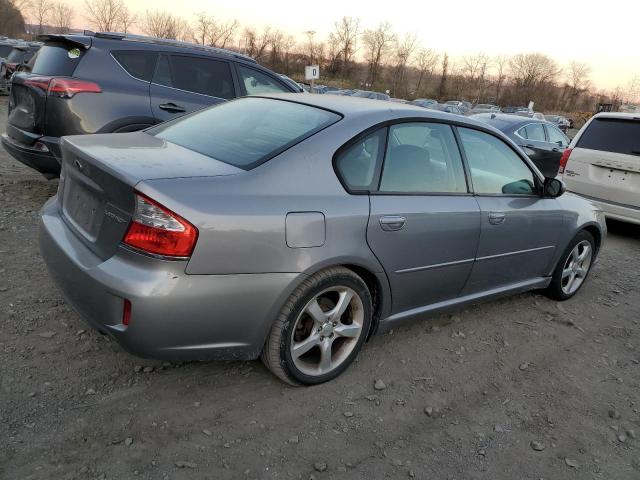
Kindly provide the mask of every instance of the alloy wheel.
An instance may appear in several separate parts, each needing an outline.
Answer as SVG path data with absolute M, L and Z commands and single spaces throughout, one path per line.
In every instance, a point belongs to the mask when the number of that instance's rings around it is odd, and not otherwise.
M 593 251 L 590 241 L 583 240 L 575 245 L 568 257 L 563 268 L 561 280 L 561 287 L 563 292 L 567 295 L 571 295 L 579 289 L 586 277 L 592 262 Z

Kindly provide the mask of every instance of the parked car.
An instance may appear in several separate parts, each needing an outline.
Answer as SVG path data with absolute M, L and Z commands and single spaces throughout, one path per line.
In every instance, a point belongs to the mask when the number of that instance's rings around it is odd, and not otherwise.
M 231 51 L 181 42 L 126 34 L 97 33 L 84 35 L 46 35 L 42 37 L 45 43 L 34 57 L 30 72 L 17 72 L 12 78 L 7 131 L 2 137 L 3 146 L 13 157 L 49 177 L 56 176 L 60 170 L 60 137 L 67 135 L 112 132 L 126 132 L 139 130 L 201 108 L 240 96 L 279 92 L 300 91 L 273 72 L 257 64 L 253 59 Z
M 388 94 L 370 91 L 362 90 L 357 90 L 350 95 L 358 98 L 365 98 L 381 100 L 388 100 L 391 98 Z
M 20 43 L 20 41 L 4 37 L 0 39 L 0 58 L 6 58 L 12 50 L 14 46 Z
M 528 107 L 520 107 L 508 106 L 502 108 L 502 112 L 508 114 L 514 114 L 520 112 L 529 112 L 529 111 Z
M 35 43 L 30 43 L 16 44 L 6 58 L 7 59 L 0 59 L 0 93 L 8 93 L 11 76 L 21 66 L 25 67 L 35 54 L 42 44 Z
M 397 98 L 389 98 L 389 102 L 390 101 L 397 103 L 401 103 L 406 104 L 412 103 L 411 102 L 405 99 Z
M 584 282 L 605 236 L 606 225 L 589 201 L 567 194 L 558 179 L 545 179 L 518 146 L 501 133 L 483 123 L 409 105 L 338 96 L 283 94 L 237 99 L 136 133 L 63 137 L 63 170 L 57 195 L 46 203 L 41 213 L 40 248 L 51 275 L 67 299 L 91 326 L 110 335 L 128 350 L 141 356 L 170 359 L 261 358 L 274 374 L 290 384 L 316 384 L 335 378 L 354 360 L 370 333 L 385 332 L 407 321 L 504 295 L 540 288 L 558 301 L 572 297 Z
M 286 75 L 284 74 L 278 74 L 282 80 L 283 79 L 286 82 L 296 91 L 300 93 L 304 93 L 305 89 L 297 82 Z
M 571 123 L 566 117 L 557 115 L 545 115 L 545 120 L 556 125 L 562 132 L 566 134 L 568 129 L 571 128 Z
M 464 115 L 463 111 L 460 107 L 456 105 L 444 104 L 431 104 L 424 108 L 455 114 L 458 115 Z
M 419 106 L 425 108 L 429 108 L 429 107 L 434 105 L 438 105 L 437 101 L 433 99 L 426 99 L 421 98 L 411 101 L 411 104 Z
M 467 113 L 471 115 L 472 114 L 489 113 L 499 113 L 500 111 L 500 107 L 492 104 L 478 104 L 474 107 L 468 112 Z
M 599 113 L 591 118 L 580 130 L 564 153 L 560 166 L 561 177 L 567 184 L 568 189 L 589 199 L 605 212 L 607 217 L 640 225 L 640 120 L 637 114 L 629 113 Z
M 325 92 L 326 94 L 333 95 L 344 96 L 348 96 L 352 95 L 355 91 L 356 90 L 348 89 L 339 89 L 337 90 L 330 90 Z
M 445 105 L 454 106 L 458 107 L 462 114 L 464 114 L 471 110 L 472 106 L 473 105 L 469 102 L 465 101 L 458 101 L 453 100 L 445 102 Z
M 531 118 L 524 118 L 516 115 L 485 113 L 473 115 L 470 117 L 484 122 L 496 128 L 505 134 L 523 149 L 528 156 L 546 177 L 556 177 L 560 166 L 560 160 L 565 149 L 569 144 L 569 140 L 563 132 L 552 123 Z

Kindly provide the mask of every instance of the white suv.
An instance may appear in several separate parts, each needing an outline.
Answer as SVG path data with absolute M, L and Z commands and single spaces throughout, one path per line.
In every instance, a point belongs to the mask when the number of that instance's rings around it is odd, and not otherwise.
M 591 200 L 602 209 L 607 217 L 633 223 L 640 224 L 640 115 L 629 113 L 599 113 L 590 119 L 577 134 L 561 158 L 559 173 L 568 190 Z

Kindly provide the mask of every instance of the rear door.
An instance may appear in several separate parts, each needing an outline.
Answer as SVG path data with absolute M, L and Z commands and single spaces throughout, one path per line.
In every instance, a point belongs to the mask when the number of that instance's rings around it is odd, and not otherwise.
M 517 131 L 517 135 L 523 139 L 523 146 L 528 156 L 543 174 L 547 177 L 555 177 L 558 169 L 561 154 L 553 151 L 555 147 L 548 142 L 544 126 L 542 123 L 531 123 L 522 127 Z
M 547 133 L 547 138 L 551 150 L 550 157 L 549 170 L 544 172 L 546 177 L 557 177 L 560 160 L 564 151 L 570 143 L 568 138 L 557 126 L 549 124 L 545 124 L 545 129 Z
M 601 117 L 593 119 L 578 140 L 570 156 L 563 178 L 569 190 L 591 197 L 634 207 L 640 207 L 640 118 L 614 118 Z
M 237 96 L 230 62 L 211 58 L 178 54 L 161 54 L 150 89 L 151 105 L 154 117 L 160 122 L 170 120 L 184 114 L 226 101 Z
M 458 296 L 470 274 L 477 248 L 480 229 L 480 211 L 477 203 L 468 190 L 462 161 L 452 128 L 449 124 L 421 122 L 392 124 L 388 129 L 388 139 L 378 188 L 370 195 L 370 217 L 367 232 L 367 240 L 370 247 L 385 269 L 393 290 L 392 311 L 396 313 L 454 298 Z

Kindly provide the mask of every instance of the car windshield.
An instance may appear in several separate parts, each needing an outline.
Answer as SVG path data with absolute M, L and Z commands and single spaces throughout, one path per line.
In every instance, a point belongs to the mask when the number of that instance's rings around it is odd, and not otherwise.
M 250 170 L 337 121 L 341 118 L 338 114 L 318 108 L 288 101 L 255 97 L 242 99 L 220 104 L 146 130 L 147 133 L 213 158 L 246 170 Z
M 12 45 L 0 45 L 0 57 L 4 58 L 12 51 L 13 47 Z

